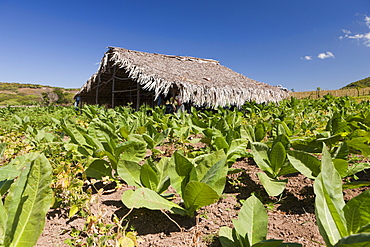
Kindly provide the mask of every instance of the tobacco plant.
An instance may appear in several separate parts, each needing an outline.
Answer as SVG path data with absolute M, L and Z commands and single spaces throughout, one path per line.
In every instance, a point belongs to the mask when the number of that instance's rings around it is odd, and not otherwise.
M 101 177 L 106 176 L 113 177 L 113 172 L 117 172 L 117 166 L 120 160 L 126 160 L 140 162 L 144 157 L 146 153 L 146 148 L 147 144 L 133 135 L 128 135 L 128 141 L 119 136 L 113 124 L 109 123 L 105 123 L 98 119 L 94 119 L 89 125 L 88 130 L 78 125 L 74 125 L 63 120 L 61 122 L 61 126 L 71 139 L 71 142 L 68 148 L 77 150 L 78 152 L 87 157 L 93 157 L 94 159 L 86 171 L 87 176 L 100 179 Z
M 324 145 L 323 150 L 322 167 L 321 172 L 316 179 L 314 185 L 314 191 L 316 196 L 315 203 L 315 211 L 319 230 L 325 242 L 329 247 L 352 246 L 366 246 L 370 245 L 370 209 L 368 205 L 370 201 L 370 190 L 365 191 L 358 196 L 353 198 L 345 204 L 342 193 L 342 183 L 341 176 L 335 168 L 329 153 Z
M 33 246 L 37 243 L 38 238 L 42 231 L 44 226 L 46 214 L 52 203 L 52 191 L 50 187 L 52 169 L 48 161 L 43 154 L 36 153 L 31 153 L 23 156 L 19 156 L 7 165 L 0 167 L 0 182 L 1 194 L 5 201 L 0 200 L 0 246 Z
M 267 144 L 258 142 L 252 143 L 252 151 L 253 157 L 256 163 L 260 168 L 264 172 L 258 172 L 257 175 L 259 178 L 267 193 L 271 196 L 277 196 L 281 194 L 285 188 L 288 181 L 287 179 L 280 180 L 279 177 L 285 175 L 296 172 L 296 171 L 287 159 L 286 148 L 283 143 L 283 138 L 282 140 L 276 139 L 271 148 Z
M 159 184 L 159 179 L 163 174 L 152 172 L 146 173 L 145 176 L 140 176 L 141 184 L 147 184 L 148 186 L 139 188 L 135 190 L 126 191 L 122 196 L 123 203 L 129 208 L 139 208 L 143 207 L 155 210 L 167 210 L 173 213 L 184 215 L 193 216 L 195 211 L 202 207 L 213 203 L 218 200 L 225 186 L 228 169 L 225 153 L 221 150 L 210 154 L 199 156 L 191 161 L 187 158 L 178 152 L 174 153 L 169 163 L 168 170 L 171 185 L 181 197 L 184 207 L 166 199 L 155 191 Z M 138 183 L 139 175 L 136 173 L 136 182 L 134 177 L 132 181 Z
M 154 191 L 159 194 L 161 194 L 167 190 L 170 183 L 168 172 L 169 164 L 169 158 L 164 157 L 156 164 L 149 160 L 141 166 L 139 163 L 133 161 L 123 160 L 119 162 L 117 170 L 118 174 L 127 184 L 131 186 L 144 187 Z
M 273 239 L 265 240 L 268 232 L 268 216 L 265 209 L 263 205 L 256 196 L 252 195 L 244 203 L 242 207 L 239 212 L 238 219 L 233 219 L 234 229 L 224 226 L 220 228 L 219 235 L 219 239 L 223 247 L 282 247 L 287 246 L 298 247 L 303 245 L 296 243 L 283 243 L 283 240 L 279 240 Z

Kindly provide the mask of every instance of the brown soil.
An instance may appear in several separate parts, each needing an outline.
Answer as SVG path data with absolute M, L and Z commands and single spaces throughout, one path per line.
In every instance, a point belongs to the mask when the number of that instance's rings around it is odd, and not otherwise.
M 296 242 L 306 246 L 314 247 L 324 245 L 324 242 L 318 230 L 314 213 L 313 181 L 298 173 L 286 177 L 289 181 L 285 190 L 281 197 L 268 197 L 260 183 L 255 173 L 261 170 L 254 164 L 252 159 L 244 159 L 235 163 L 233 167 L 243 169 L 242 173 L 230 175 L 223 197 L 217 203 L 203 208 L 197 212 L 197 216 L 190 218 L 171 214 L 167 215 L 159 211 L 153 211 L 145 209 L 133 209 L 126 218 L 129 222 L 130 228 L 135 230 L 141 240 L 139 246 L 143 247 L 152 246 L 221 246 L 217 238 L 218 232 L 221 226 L 227 226 L 232 227 L 232 219 L 236 218 L 241 205 L 241 200 L 246 200 L 253 192 L 265 204 L 268 211 L 269 221 L 267 238 L 282 239 L 286 242 Z M 68 219 L 66 210 L 60 209 L 54 209 L 49 212 L 44 230 L 36 246 L 69 246 L 63 241 L 72 237 L 70 235 L 72 228 L 82 230 L 86 219 L 75 217 Z M 97 201 L 90 209 L 99 220 L 104 223 L 112 223 L 112 215 L 116 214 L 120 219 L 130 212 L 121 201 L 121 195 L 127 188 L 123 187 L 112 191 L 107 190 L 101 195 L 95 194 Z M 350 190 L 344 191 L 344 197 L 346 201 L 370 187 Z M 370 173 L 363 172 L 357 175 L 361 180 L 370 181 Z

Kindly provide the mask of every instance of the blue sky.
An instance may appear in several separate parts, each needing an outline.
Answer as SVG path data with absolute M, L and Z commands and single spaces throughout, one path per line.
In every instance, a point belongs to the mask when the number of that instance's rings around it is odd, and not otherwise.
M 250 78 L 273 85 L 280 84 L 287 88 L 302 91 L 321 89 L 339 89 L 347 84 L 370 76 L 370 0 L 243 0 L 231 1 L 157 0 L 118 0 L 112 1 L 94 0 L 34 1 L 0 0 L 0 81 L 27 83 L 73 88 L 80 88 L 95 71 L 108 45 L 141 51 L 174 55 L 184 55 L 218 60 L 221 64 Z

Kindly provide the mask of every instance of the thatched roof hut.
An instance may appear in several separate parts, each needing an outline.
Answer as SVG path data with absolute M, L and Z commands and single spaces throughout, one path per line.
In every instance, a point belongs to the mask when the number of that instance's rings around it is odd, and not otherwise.
M 77 94 L 83 102 L 90 104 L 106 104 L 112 107 L 132 103 L 132 106 L 137 108 L 144 103 L 153 106 L 160 95 L 165 96 L 178 93 L 183 101 L 197 106 L 214 107 L 231 105 L 240 106 L 247 101 L 254 101 L 258 103 L 273 101 L 277 102 L 287 97 L 287 93 L 275 87 L 248 78 L 221 65 L 218 61 L 184 56 L 176 56 L 142 52 L 113 47 L 109 47 L 102 60 L 98 70 L 83 86 Z

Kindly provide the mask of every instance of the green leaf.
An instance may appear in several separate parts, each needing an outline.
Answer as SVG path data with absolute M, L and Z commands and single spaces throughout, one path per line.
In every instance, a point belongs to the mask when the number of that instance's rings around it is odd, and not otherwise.
M 85 171 L 87 177 L 95 178 L 96 179 L 100 180 L 104 177 L 108 177 L 112 178 L 112 168 L 109 163 L 105 160 L 99 159 L 97 159 L 93 161 Z
M 152 190 L 157 192 L 157 188 L 159 183 L 159 180 L 156 173 L 151 167 L 149 164 L 145 164 L 141 166 L 140 175 L 140 180 L 142 185 Z
M 225 187 L 226 182 L 226 178 L 228 171 L 228 167 L 226 162 L 226 158 L 223 159 L 217 162 L 211 167 L 200 181 L 201 182 L 205 183 L 212 187 L 217 193 L 219 195 L 221 195 Z
M 336 144 L 341 138 L 342 140 L 342 136 L 339 134 L 337 134 L 332 136 L 320 138 L 316 139 L 317 142 L 324 142 L 325 144 L 330 146 Z
M 350 126 L 348 126 L 348 123 L 341 117 L 340 113 L 336 112 L 335 112 L 332 117 L 328 122 L 327 125 L 327 129 L 331 131 L 334 134 L 345 132 L 350 132 L 351 130 Z
M 105 150 L 99 149 L 100 150 L 95 150 L 94 156 L 100 158 L 106 157 L 108 158 L 113 170 L 117 170 L 117 160 L 115 156 L 110 152 Z
M 274 172 L 272 168 L 271 167 L 268 154 L 269 147 L 265 144 L 264 143 L 260 143 L 254 142 L 256 143 L 252 143 L 252 151 L 253 157 L 256 163 L 259 167 L 262 170 L 266 172 L 270 175 L 273 176 Z
M 9 193 L 5 199 L 5 207 L 8 213 L 8 219 L 5 237 L 5 245 L 20 246 L 34 246 L 44 227 L 46 213 L 49 209 L 52 203 L 53 198 L 52 189 L 50 188 L 52 167 L 44 155 L 40 155 L 24 170 L 21 175 L 11 187 Z
M 368 225 L 365 225 L 362 227 L 361 228 L 358 232 L 359 233 L 366 233 L 364 232 L 370 233 L 370 223 L 366 224 Z
M 119 130 L 120 133 L 123 138 L 127 140 L 128 137 L 130 133 L 127 129 L 126 127 L 121 127 Z
M 215 137 L 215 138 L 213 142 L 213 146 L 215 146 L 215 149 L 218 150 L 222 149 L 226 150 L 230 147 L 229 146 L 227 142 L 223 136 L 219 136 Z
M 370 244 L 370 233 L 359 233 L 361 234 L 356 234 L 345 237 L 339 240 L 338 243 L 333 247 L 368 247 Z
M 106 140 L 99 140 L 98 137 L 95 136 L 90 133 L 86 133 L 86 130 L 78 126 L 75 127 L 80 131 L 81 136 L 82 135 L 86 142 L 87 143 L 83 145 L 85 146 L 89 146 L 94 150 L 104 150 L 108 152 L 108 153 L 112 153 L 112 150 L 106 150 L 103 144 L 103 142 Z M 79 145 L 81 145 L 80 143 Z
M 145 142 L 135 141 L 127 141 L 117 148 L 116 153 L 117 151 L 116 156 L 120 154 L 119 153 L 123 152 L 120 156 L 120 160 L 124 160 L 131 161 L 139 163 L 145 157 L 146 153 L 146 144 Z
M 370 190 L 366 190 L 368 191 L 365 191 L 359 195 L 353 198 L 345 205 L 343 209 L 345 218 L 346 218 L 347 224 L 347 229 L 350 235 L 351 234 L 358 233 L 361 228 L 370 222 Z
M 201 180 L 213 165 L 214 166 L 217 162 L 226 158 L 226 156 L 223 150 L 219 150 L 208 154 L 200 155 L 194 158 L 192 162 L 195 166 L 196 171 L 197 175 Z
M 118 162 L 117 169 L 118 174 L 128 185 L 133 186 L 141 186 L 140 179 L 140 174 L 141 166 L 135 162 L 126 160 L 121 160 Z
M 7 212 L 3 204 L 2 200 L 0 200 L 0 233 L 0 246 L 4 246 L 4 239 L 6 230 L 7 220 L 8 217 Z
M 348 146 L 346 142 L 342 142 L 344 143 L 340 143 L 333 156 L 333 158 L 338 159 L 342 159 L 346 160 L 348 159 L 349 151 Z
M 77 205 L 72 205 L 70 208 L 68 215 L 69 218 L 73 217 L 79 210 L 79 206 Z
M 226 163 L 226 157 L 223 150 L 219 150 L 210 154 L 202 155 L 195 158 L 192 163 L 195 163 L 196 181 L 204 182 L 211 186 L 219 195 L 223 192 L 225 186 L 226 180 L 226 176 L 228 171 L 228 167 Z
M 168 173 L 170 177 L 171 186 L 175 189 L 180 196 L 183 197 L 183 193 L 186 185 L 189 181 L 191 172 L 193 170 L 194 166 L 189 160 L 178 152 L 175 152 L 172 156 L 170 162 Z
M 217 193 L 213 188 L 206 184 L 201 182 L 195 181 L 190 181 L 186 186 L 183 194 L 183 198 L 185 206 L 187 213 L 189 216 L 193 216 L 194 212 L 201 208 L 201 207 L 209 205 L 214 203 L 219 199 L 219 195 Z
M 370 163 L 355 163 L 357 164 L 352 164 L 352 165 L 348 167 L 347 174 L 347 176 L 351 176 L 356 174 L 357 173 L 370 168 Z
M 348 189 L 354 189 L 363 187 L 368 186 L 370 186 L 370 182 L 366 181 L 355 181 L 353 182 L 348 183 L 344 184 L 343 185 L 343 190 Z
M 278 142 L 274 144 L 270 152 L 269 153 L 269 158 L 271 166 L 272 169 L 276 177 L 283 165 L 286 159 L 286 153 L 285 148 L 281 142 Z
M 173 213 L 185 215 L 185 210 L 178 205 L 172 202 L 165 199 L 159 195 L 154 191 L 147 188 L 140 188 L 136 190 L 129 190 L 123 193 L 122 197 L 122 201 L 127 208 L 147 208 L 153 210 L 167 210 Z
M 8 190 L 13 182 L 15 178 L 19 176 L 24 168 L 37 158 L 40 154 L 38 153 L 31 153 L 24 155 L 15 157 L 8 165 L 2 166 L 0 168 L 0 195 L 4 195 Z
M 237 233 L 235 229 L 226 229 L 229 227 L 225 227 L 225 228 L 220 229 L 220 239 L 219 237 L 220 242 L 223 247 L 250 247 L 251 245 L 249 243 L 247 236 L 244 237 Z
M 321 169 L 321 164 L 319 160 L 314 156 L 308 153 L 302 151 L 290 150 L 289 150 L 287 156 L 290 162 L 294 167 L 296 169 L 301 173 L 307 177 L 313 179 L 320 173 Z
M 281 122 L 274 125 L 272 131 L 272 135 L 276 137 L 280 135 L 285 135 L 290 136 L 292 135 L 291 131 L 288 126 L 287 126 L 285 122 L 281 121 Z
M 146 134 L 143 134 L 142 136 L 146 143 L 147 143 L 147 147 L 150 149 L 153 149 L 155 147 L 155 143 L 153 139 L 153 138 Z
M 312 137 L 307 138 L 297 139 L 291 140 L 291 144 L 294 149 L 296 150 L 300 150 L 311 153 L 317 153 L 321 152 L 322 148 L 322 143 L 318 142 L 316 138 Z
M 262 141 L 266 135 L 266 131 L 264 125 L 260 123 L 258 123 L 255 127 L 255 132 L 254 130 L 255 136 L 255 141 L 258 142 Z
M 0 196 L 3 196 L 8 191 L 10 187 L 13 182 L 13 179 L 8 179 L 10 180 L 6 180 L 0 181 Z
M 219 233 L 219 240 L 222 246 L 223 247 L 239 247 L 241 246 L 236 243 L 234 243 L 233 234 L 233 230 L 235 233 L 235 230 L 225 226 L 224 226 L 220 228 Z
M 289 150 L 290 146 L 290 142 L 289 138 L 286 135 L 282 134 L 284 135 L 280 135 L 275 138 L 274 137 L 273 143 L 275 144 L 277 142 L 281 142 L 283 145 L 285 149 L 285 150 Z
M 334 165 L 334 166 L 340 175 L 341 177 L 345 177 L 347 174 L 348 166 L 348 162 L 346 160 L 340 159 L 333 159 L 332 161 Z
M 332 246 L 343 237 L 348 235 L 344 214 L 342 210 L 345 204 L 343 199 L 342 190 L 342 181 L 340 175 L 335 168 L 329 153 L 324 144 L 322 152 L 323 153 L 322 162 L 322 170 L 316 179 L 314 185 L 314 192 L 316 196 L 315 203 L 315 208 L 318 226 L 319 226 L 319 230 L 325 241 L 328 246 Z
M 228 162 L 230 165 L 231 167 L 231 164 L 235 163 L 236 159 L 247 156 L 247 152 L 246 150 L 249 143 L 250 142 L 246 139 L 234 139 L 231 141 L 230 148 L 229 146 L 226 156 L 227 154 L 227 158 Z
M 348 146 L 350 150 L 359 151 L 360 151 L 362 155 L 366 157 L 370 155 L 370 147 L 358 138 L 354 138 L 354 139 L 346 141 Z
M 163 157 L 158 163 L 156 166 L 156 168 L 158 175 L 157 174 L 159 182 L 156 192 L 160 194 L 167 190 L 168 186 L 170 185 L 170 181 L 168 172 L 169 162 L 169 158 L 165 157 Z
M 245 201 L 239 213 L 237 220 L 232 220 L 237 233 L 243 237 L 247 237 L 250 245 L 253 245 L 257 243 L 266 239 L 267 232 L 268 218 L 265 208 L 258 198 L 256 196 L 252 195 Z
M 112 154 L 115 147 L 118 142 L 118 138 L 115 132 L 115 128 L 113 124 L 108 121 L 104 122 L 99 119 L 95 119 L 91 122 L 89 126 L 89 133 L 102 143 L 107 143 L 107 145 L 104 149 Z
M 283 192 L 288 181 L 288 179 L 282 180 L 275 179 L 268 177 L 269 176 L 262 172 L 258 172 L 257 175 L 260 180 L 262 184 L 269 196 L 277 196 L 281 194 Z
M 71 138 L 71 141 L 75 144 L 83 145 L 87 145 L 87 144 L 84 137 L 81 133 L 83 130 L 84 129 L 77 129 L 77 126 L 75 125 L 73 126 L 65 121 L 63 118 L 60 123 L 61 123 L 61 127 L 62 127 L 64 132 Z
M 21 174 L 21 170 L 14 166 L 10 165 L 5 165 L 7 166 L 1 166 L 0 169 L 0 181 L 12 180 Z
M 184 156 L 179 153 L 180 152 L 175 152 L 173 155 L 173 159 L 176 165 L 176 171 L 179 176 L 187 176 L 193 168 L 194 167 L 192 163 Z
M 0 181 L 8 180 L 12 180 L 20 175 L 23 169 L 38 157 L 41 154 L 34 152 L 36 153 L 31 153 L 24 155 L 15 157 L 8 165 L 2 166 L 0 168 Z
M 127 140 L 130 141 L 145 142 L 146 142 L 144 136 L 140 134 L 131 134 L 129 135 Z
M 260 141 L 262 140 L 256 140 L 255 137 L 254 132 L 255 132 L 253 127 L 250 125 L 241 125 L 240 134 L 242 139 L 246 139 L 249 140 L 250 143 Z

